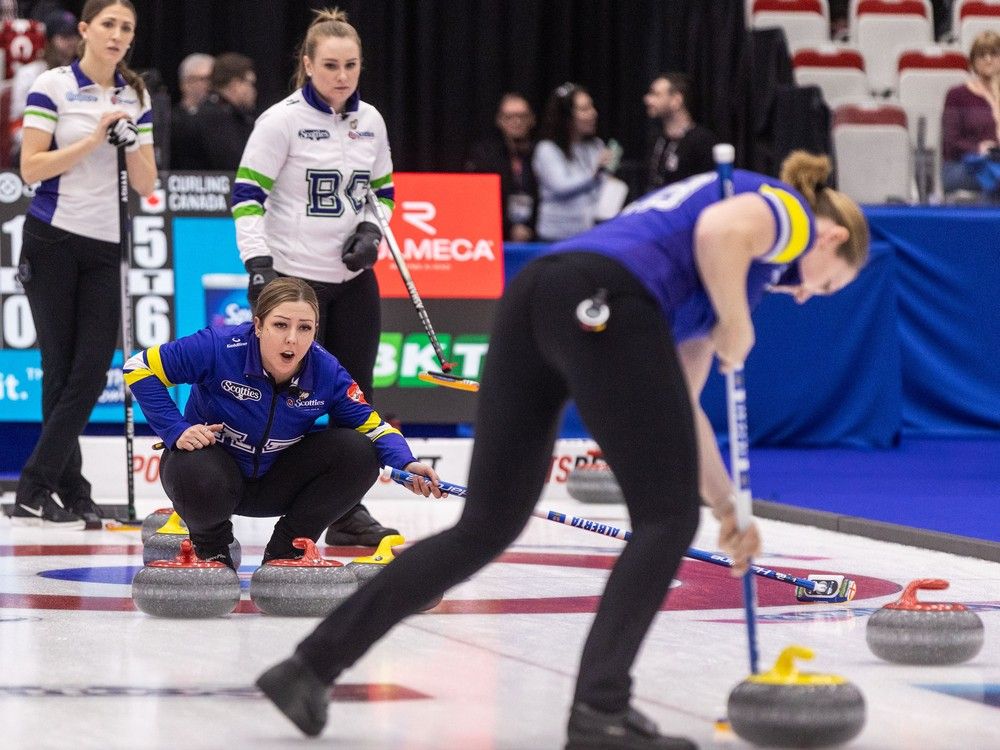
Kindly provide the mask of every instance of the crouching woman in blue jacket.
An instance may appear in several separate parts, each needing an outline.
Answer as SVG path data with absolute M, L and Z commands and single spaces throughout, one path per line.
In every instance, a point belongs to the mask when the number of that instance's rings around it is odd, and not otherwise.
M 138 353 L 125 363 L 125 378 L 148 421 L 167 447 L 161 462 L 161 482 L 176 511 L 185 520 L 198 557 L 234 565 L 227 549 L 233 540 L 231 516 L 279 517 L 262 561 L 302 556 L 291 542 L 299 536 L 317 540 L 323 530 L 354 507 L 376 480 L 382 464 L 404 469 L 419 475 L 410 489 L 418 495 L 441 497 L 438 476 L 432 468 L 416 461 L 401 433 L 386 423 L 366 401 L 361 389 L 333 355 L 314 342 L 319 307 L 314 291 L 302 280 L 288 277 L 272 280 L 260 294 L 253 323 L 208 329 Z M 193 384 L 183 415 L 172 400 L 167 389 L 177 383 Z M 323 414 L 329 415 L 331 429 L 312 429 Z

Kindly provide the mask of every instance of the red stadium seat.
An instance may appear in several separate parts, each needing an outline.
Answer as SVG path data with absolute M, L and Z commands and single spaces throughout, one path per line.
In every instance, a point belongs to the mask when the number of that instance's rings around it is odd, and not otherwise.
M 913 193 L 912 158 L 906 113 L 898 105 L 874 103 L 867 105 L 842 105 L 834 109 L 833 117 L 832 138 L 839 188 L 861 203 L 882 203 L 894 201 L 910 201 Z
M 794 52 L 798 48 L 817 45 L 829 40 L 829 13 L 827 4 L 818 0 L 754 0 L 751 9 L 751 27 L 756 28 L 768 28 L 779 27 L 784 30 L 789 49 Z
M 856 37 L 855 42 L 865 59 L 870 88 L 874 91 L 880 93 L 893 91 L 896 83 L 897 64 L 899 53 L 904 49 L 921 48 L 931 44 L 933 40 L 933 30 L 932 17 L 922 0 L 860 0 L 857 6 Z
M 858 6 L 861 0 L 849 0 L 848 9 L 848 25 L 849 37 L 853 43 L 856 39 L 856 27 Z M 931 0 L 917 0 L 924 5 L 925 11 L 928 18 L 933 18 L 933 9 L 931 4 Z M 899 2 L 902 0 L 887 0 L 890 2 Z
M 868 88 L 864 60 L 859 50 L 830 44 L 818 47 L 800 49 L 793 56 L 792 61 L 796 83 L 801 86 L 814 85 L 819 87 L 827 104 L 833 107 L 846 100 L 851 100 L 868 95 Z
M 970 49 L 975 38 L 984 31 L 993 30 L 1000 34 L 1000 0 L 976 0 L 972 2 L 956 3 L 955 14 L 957 22 L 953 29 L 953 34 L 957 39 L 961 49 L 967 54 Z
M 747 28 L 751 28 L 755 6 L 763 0 L 745 0 L 745 20 Z M 830 15 L 829 6 L 829 0 L 817 0 L 809 4 L 816 6 L 818 4 L 820 11 L 828 22 Z M 789 2 L 797 2 L 797 0 L 771 0 L 770 5 L 780 4 L 784 5 Z

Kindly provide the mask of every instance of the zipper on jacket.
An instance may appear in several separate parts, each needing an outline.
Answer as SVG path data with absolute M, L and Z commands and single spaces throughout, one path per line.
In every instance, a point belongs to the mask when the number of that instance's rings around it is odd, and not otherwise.
M 251 478 L 256 479 L 258 475 L 260 457 L 268 439 L 270 430 L 272 425 L 277 401 L 277 390 L 274 382 L 268 376 L 268 380 L 271 386 L 271 398 L 268 419 L 261 440 L 254 453 L 253 474 Z

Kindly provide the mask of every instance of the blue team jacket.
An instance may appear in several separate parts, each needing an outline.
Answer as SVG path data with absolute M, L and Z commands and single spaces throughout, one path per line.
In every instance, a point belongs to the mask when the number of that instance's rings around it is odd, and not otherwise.
M 321 415 L 328 414 L 332 425 L 352 428 L 367 436 L 377 449 L 382 464 L 400 468 L 415 460 L 402 434 L 382 420 L 378 413 L 367 403 L 359 387 L 334 356 L 313 342 L 295 379 L 279 389 L 263 368 L 258 341 L 249 322 L 237 326 L 206 328 L 188 336 L 142 351 L 125 363 L 125 379 L 153 430 L 171 448 L 186 429 L 194 424 L 223 424 L 221 445 L 237 461 L 244 475 L 251 479 L 265 474 L 282 450 L 300 441 Z M 166 389 L 177 383 L 188 383 L 193 385 L 183 416 Z

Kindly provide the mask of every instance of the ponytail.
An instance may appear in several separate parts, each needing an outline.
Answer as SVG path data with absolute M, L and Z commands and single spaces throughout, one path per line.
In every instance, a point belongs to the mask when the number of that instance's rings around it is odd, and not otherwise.
M 360 53 L 361 49 L 361 41 L 358 32 L 348 21 L 348 14 L 337 7 L 314 11 L 316 16 L 309 27 L 297 53 L 297 67 L 293 79 L 294 88 L 298 89 L 305 85 L 308 78 L 303 61 L 303 57 L 315 58 L 316 47 L 321 38 L 335 37 L 351 39 L 356 42 Z
M 782 162 L 779 178 L 793 187 L 803 195 L 817 216 L 826 217 L 848 230 L 848 238 L 837 248 L 837 254 L 855 268 L 861 269 L 868 261 L 870 236 L 868 225 L 864 215 L 857 203 L 844 193 L 827 186 L 832 167 L 829 157 L 799 150 L 793 152 Z
M 117 72 L 125 79 L 126 83 L 136 91 L 140 106 L 142 105 L 146 90 L 144 81 L 140 75 L 131 69 L 122 60 L 116 67 Z

